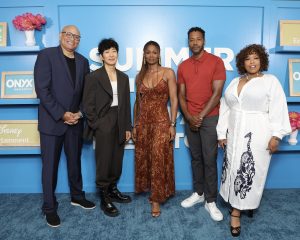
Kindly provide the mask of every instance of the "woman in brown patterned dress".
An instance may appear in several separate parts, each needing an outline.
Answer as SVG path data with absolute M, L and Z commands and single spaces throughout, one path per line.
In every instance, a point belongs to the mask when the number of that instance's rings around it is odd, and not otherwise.
M 143 62 L 141 70 L 136 78 L 137 96 L 134 108 L 134 118 L 133 139 L 135 142 L 135 192 L 138 193 L 150 191 L 151 193 L 149 199 L 152 207 L 151 213 L 154 218 L 160 216 L 160 204 L 164 202 L 175 193 L 174 170 L 173 147 L 173 142 L 176 132 L 176 118 L 178 105 L 176 79 L 173 69 L 162 67 L 160 64 L 160 46 L 155 41 L 150 41 L 145 44 L 144 49 Z M 167 104 L 170 97 L 171 107 L 171 116 L 169 116 Z

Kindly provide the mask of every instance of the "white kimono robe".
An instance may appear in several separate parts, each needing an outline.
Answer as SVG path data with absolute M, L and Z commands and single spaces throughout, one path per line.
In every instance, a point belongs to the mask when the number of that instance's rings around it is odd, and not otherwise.
M 262 196 L 271 157 L 267 149 L 269 140 L 273 135 L 281 138 L 291 132 L 286 99 L 285 95 L 280 83 L 276 77 L 270 74 L 266 74 L 261 77 L 257 77 L 252 79 L 243 86 L 239 96 L 238 97 L 237 90 L 240 77 L 233 79 L 226 90 L 224 96 L 221 100 L 220 113 L 217 128 L 218 139 L 227 139 L 227 145 L 224 154 L 224 160 L 223 164 L 220 190 L 220 194 L 226 202 L 230 202 L 231 206 L 240 210 L 258 208 Z

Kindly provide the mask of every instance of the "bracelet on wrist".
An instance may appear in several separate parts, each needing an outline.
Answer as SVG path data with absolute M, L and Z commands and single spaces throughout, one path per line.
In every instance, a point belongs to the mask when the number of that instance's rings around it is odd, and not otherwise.
M 175 127 L 176 127 L 176 121 L 172 121 L 170 125 L 170 126 Z
M 273 139 L 277 141 L 281 141 L 281 139 L 275 136 L 272 136 Z

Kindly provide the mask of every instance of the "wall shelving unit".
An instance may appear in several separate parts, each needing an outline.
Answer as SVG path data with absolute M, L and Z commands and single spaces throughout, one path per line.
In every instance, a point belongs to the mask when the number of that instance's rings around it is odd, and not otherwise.
M 40 154 L 40 147 L 23 146 L 17 147 L 4 146 L 0 146 L 0 155 L 36 155 Z M 30 53 L 29 54 L 40 52 L 39 51 L 42 49 L 38 46 L 34 46 L 30 47 L 26 46 L 9 46 L 5 47 L 0 47 L 0 55 L 24 54 Z M 37 105 L 40 103 L 39 99 L 19 98 L 14 98 L 8 99 L 10 98 L 2 99 L 0 97 L 0 106 L 27 105 Z

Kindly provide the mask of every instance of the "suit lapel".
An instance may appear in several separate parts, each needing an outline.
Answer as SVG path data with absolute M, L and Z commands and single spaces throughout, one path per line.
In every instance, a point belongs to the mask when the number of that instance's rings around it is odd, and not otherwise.
M 102 86 L 107 93 L 112 97 L 113 97 L 113 94 L 111 84 L 107 73 L 104 66 L 100 68 L 99 75 L 99 80 Z
M 71 76 L 70 70 L 64 55 L 62 50 L 60 46 L 58 46 L 59 56 L 64 69 L 65 69 L 66 72 L 68 77 L 67 78 L 72 87 L 74 88 L 74 84 Z M 77 77 L 77 72 L 76 75 Z

